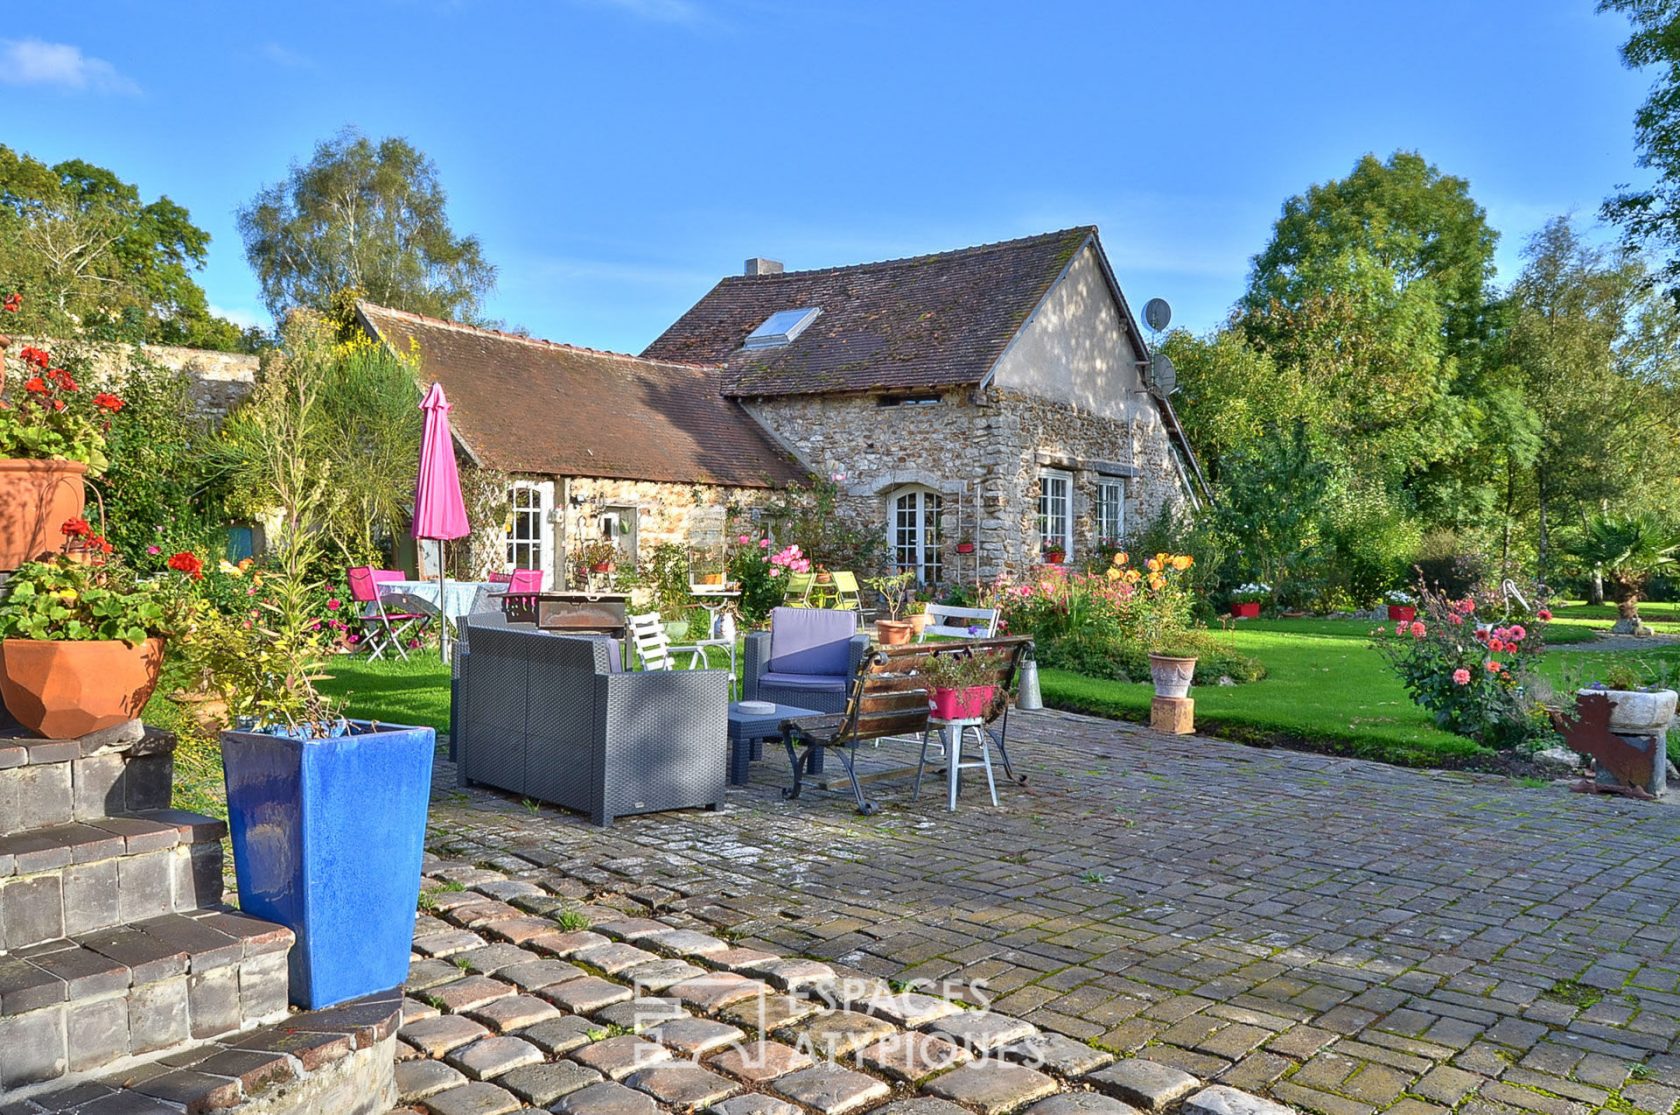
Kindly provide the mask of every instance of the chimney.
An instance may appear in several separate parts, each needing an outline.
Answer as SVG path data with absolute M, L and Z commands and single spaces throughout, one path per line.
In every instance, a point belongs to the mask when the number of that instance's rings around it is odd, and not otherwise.
M 776 260 L 760 257 L 753 257 L 746 260 L 744 266 L 744 276 L 755 276 L 784 273 L 784 266 L 782 262 Z

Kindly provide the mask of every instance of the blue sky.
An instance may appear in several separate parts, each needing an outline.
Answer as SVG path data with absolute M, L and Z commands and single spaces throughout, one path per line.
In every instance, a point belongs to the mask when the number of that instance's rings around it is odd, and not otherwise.
M 0 95 L 7 143 L 49 161 L 81 156 L 186 206 L 214 238 L 202 279 L 213 305 L 249 320 L 261 306 L 235 227 L 234 210 L 343 125 L 407 137 L 437 162 L 456 229 L 477 234 L 501 275 L 487 314 L 554 340 L 636 352 L 745 256 L 767 255 L 800 269 L 888 258 L 1095 222 L 1132 302 L 1167 297 L 1179 323 L 1203 331 L 1223 319 L 1286 196 L 1349 170 L 1360 154 L 1411 147 L 1469 183 L 1500 233 L 1501 276 L 1514 275 L 1522 242 L 1551 215 L 1570 211 L 1589 221 L 1615 185 L 1635 179 L 1631 117 L 1649 81 L 1620 67 L 1621 18 L 1593 15 L 1591 0 L 1391 0 L 919 2 L 784 0 L 378 0 L 276 5 L 31 0 L 10 7 L 0 38 Z

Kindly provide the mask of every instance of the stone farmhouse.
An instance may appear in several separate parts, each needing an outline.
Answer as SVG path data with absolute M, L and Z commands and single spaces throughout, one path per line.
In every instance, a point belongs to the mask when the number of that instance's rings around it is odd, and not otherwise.
M 495 548 L 509 566 L 541 567 L 555 584 L 570 545 L 607 534 L 633 559 L 638 545 L 719 536 L 725 506 L 750 507 L 770 491 L 815 475 L 842 477 L 840 512 L 879 532 L 893 561 L 926 582 L 1017 572 L 1055 548 L 1074 561 L 1168 510 L 1197 505 L 1204 485 L 1168 398 L 1148 388 L 1149 351 L 1092 226 L 898 261 L 789 272 L 773 260 L 748 259 L 745 275 L 725 278 L 637 357 L 593 351 L 362 305 L 363 326 L 401 352 L 418 350 L 421 378 L 443 383 L 465 461 L 510 475 L 512 513 Z

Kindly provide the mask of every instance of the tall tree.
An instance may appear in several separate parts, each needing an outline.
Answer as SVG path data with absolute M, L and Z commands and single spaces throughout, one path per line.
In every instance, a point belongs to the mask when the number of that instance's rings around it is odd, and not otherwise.
M 1367 153 L 1347 177 L 1312 186 L 1305 193 L 1286 200 L 1269 244 L 1254 260 L 1242 308 L 1262 318 L 1271 306 L 1299 307 L 1318 290 L 1323 262 L 1356 253 L 1391 273 L 1399 290 L 1426 279 L 1433 286 L 1432 299 L 1438 307 L 1445 354 L 1463 363 L 1473 356 L 1487 332 L 1486 313 L 1498 234 L 1487 223 L 1485 210 L 1472 199 L 1465 179 L 1443 174 L 1416 152 L 1397 151 L 1384 162 Z
M 1622 228 L 1625 245 L 1668 256 L 1657 268 L 1656 276 L 1668 286 L 1670 294 L 1680 301 L 1680 0 L 1599 0 L 1598 12 L 1619 12 L 1629 19 L 1632 33 L 1621 49 L 1622 60 L 1631 69 L 1655 67 L 1658 74 L 1650 92 L 1635 114 L 1637 165 L 1655 171 L 1656 183 L 1644 188 L 1623 187 L 1603 204 L 1601 214 Z
M 1551 571 L 1556 549 L 1553 536 L 1560 524 L 1577 524 L 1607 506 L 1675 513 L 1676 436 L 1673 427 L 1674 324 L 1672 310 L 1652 295 L 1644 266 L 1630 251 L 1607 253 L 1582 241 L 1568 218 L 1551 220 L 1526 246 L 1526 266 L 1508 294 L 1509 331 L 1504 352 L 1538 424 L 1539 447 L 1532 464 L 1532 497 L 1536 516 L 1538 566 L 1542 578 Z M 1646 502 L 1652 493 L 1663 506 L 1652 507 Z
M 495 269 L 483 259 L 477 238 L 455 234 L 446 215 L 446 197 L 433 162 L 400 136 L 374 142 L 351 127 L 319 145 L 307 165 L 294 164 L 285 180 L 268 186 L 237 214 L 248 260 L 257 273 L 268 308 L 279 321 L 294 307 L 307 307 L 329 312 L 335 295 L 355 289 L 376 303 L 429 315 L 471 321 L 477 318 L 481 299 L 494 285 Z
M 166 197 L 144 203 L 137 188 L 106 169 L 78 159 L 49 166 L 27 154 L 0 145 L 0 289 L 24 293 L 22 316 L 12 326 L 17 331 L 64 338 L 82 336 L 100 340 L 149 341 L 230 350 L 251 348 L 259 338 L 210 313 L 204 292 L 191 275 L 204 265 L 211 236 L 191 222 L 188 211 Z

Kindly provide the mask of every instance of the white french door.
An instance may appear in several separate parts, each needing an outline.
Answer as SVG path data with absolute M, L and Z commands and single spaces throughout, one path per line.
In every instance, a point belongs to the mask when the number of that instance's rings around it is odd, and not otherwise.
M 942 580 L 942 542 L 939 536 L 939 520 L 942 509 L 942 496 L 932 490 L 918 487 L 902 490 L 891 498 L 888 542 L 897 568 L 901 571 L 912 571 L 919 583 L 930 584 Z
M 505 571 L 510 572 L 516 569 L 538 569 L 542 571 L 544 586 L 553 585 L 554 551 L 552 525 L 554 483 L 548 481 L 515 481 L 508 491 L 510 508 L 506 538 Z

